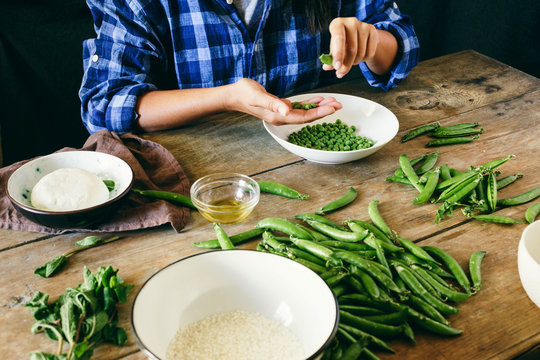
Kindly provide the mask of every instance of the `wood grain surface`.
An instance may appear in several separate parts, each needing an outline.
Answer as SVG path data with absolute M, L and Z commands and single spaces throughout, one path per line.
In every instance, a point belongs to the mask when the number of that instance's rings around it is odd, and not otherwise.
M 411 186 L 384 181 L 398 166 L 398 157 L 405 152 L 412 158 L 427 152 L 439 151 L 439 162 L 460 170 L 511 154 L 516 157 L 499 168 L 502 176 L 522 173 L 524 177 L 499 192 L 499 198 L 516 195 L 540 185 L 540 80 L 473 51 L 465 51 L 421 62 L 401 85 L 387 93 L 371 88 L 362 80 L 345 82 L 315 91 L 351 94 L 368 98 L 389 108 L 400 120 L 400 132 L 385 148 L 364 159 L 342 165 L 326 165 L 309 162 L 284 150 L 264 130 L 261 120 L 239 113 L 216 114 L 195 125 L 164 132 L 145 134 L 144 138 L 160 143 L 174 155 L 186 172 L 191 182 L 206 174 L 228 170 L 250 175 L 259 180 L 271 180 L 286 184 L 310 195 L 308 200 L 303 201 L 262 194 L 259 204 L 247 220 L 239 224 L 225 226 L 227 233 L 233 234 L 252 228 L 258 220 L 271 216 L 291 218 L 296 214 L 313 210 L 345 193 L 350 185 L 359 191 L 357 200 L 342 210 L 328 215 L 331 220 L 357 219 L 368 220 L 367 207 L 371 200 L 379 200 L 379 210 L 390 227 L 404 237 L 424 245 L 434 245 L 448 251 L 465 267 L 471 253 L 478 250 L 488 251 L 483 263 L 483 288 L 479 293 L 459 304 L 460 312 L 449 318 L 453 326 L 463 330 L 463 334 L 453 338 L 444 338 L 417 331 L 417 345 L 398 340 L 388 342 L 396 351 L 395 356 L 377 352 L 382 359 L 540 359 L 540 309 L 529 299 L 521 286 L 517 270 L 517 246 L 525 224 L 503 225 L 475 221 L 465 217 L 459 210 L 438 225 L 433 222 L 438 204 L 412 205 L 416 192 Z M 171 262 L 202 250 L 192 246 L 192 242 L 215 238 L 211 225 L 196 212 L 192 212 L 191 220 L 180 234 L 167 226 L 118 234 L 122 240 L 75 254 L 61 273 L 51 279 L 42 279 L 33 274 L 33 269 L 52 258 L 73 248 L 75 242 L 89 234 L 73 233 L 56 236 L 28 232 L 0 231 L 0 334 L 1 359 L 24 359 L 33 350 L 55 352 L 56 344 L 42 335 L 32 335 L 29 330 L 33 320 L 24 305 L 37 290 L 50 294 L 52 299 L 81 282 L 83 265 L 94 271 L 100 265 L 114 265 L 125 282 L 136 285 L 127 302 L 120 307 L 120 325 L 128 330 L 128 343 L 122 347 L 105 345 L 98 347 L 93 358 L 138 360 L 146 358 L 136 345 L 129 323 L 130 307 L 137 289 L 155 272 Z M 404 144 L 399 140 L 405 132 L 420 125 L 435 122 L 445 125 L 475 121 L 480 122 L 486 131 L 473 143 L 428 149 L 424 147 L 429 138 L 423 135 Z M 528 204 L 500 210 L 496 213 L 522 220 Z M 255 241 L 241 246 L 254 249 Z

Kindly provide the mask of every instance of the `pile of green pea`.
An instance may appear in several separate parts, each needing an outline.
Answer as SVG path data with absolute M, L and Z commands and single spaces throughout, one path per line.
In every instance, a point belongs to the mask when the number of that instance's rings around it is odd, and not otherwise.
M 329 151 L 349 151 L 369 148 L 374 145 L 374 141 L 363 136 L 355 135 L 356 127 L 345 124 L 338 118 L 334 123 L 325 123 L 313 125 L 308 125 L 296 132 L 291 133 L 288 138 L 288 141 L 293 144 L 313 149 Z

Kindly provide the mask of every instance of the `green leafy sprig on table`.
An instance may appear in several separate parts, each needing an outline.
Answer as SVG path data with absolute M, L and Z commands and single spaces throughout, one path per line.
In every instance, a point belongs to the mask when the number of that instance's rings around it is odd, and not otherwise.
M 73 288 L 67 288 L 65 293 L 60 296 L 56 302 L 48 303 L 49 295 L 38 291 L 26 305 L 36 321 L 31 328 L 32 333 L 45 332 L 49 338 L 58 342 L 58 348 L 56 354 L 35 351 L 30 354 L 30 360 L 85 360 L 90 359 L 96 346 L 102 343 L 110 343 L 120 346 L 125 344 L 127 340 L 126 330 L 117 326 L 118 316 L 116 305 L 120 303 L 125 303 L 133 285 L 127 284 L 117 275 L 118 271 L 109 266 L 100 266 L 94 275 L 87 267 L 84 267 L 84 282 Z M 69 345 L 67 353 L 63 353 L 64 341 Z
M 75 243 L 79 248 L 69 251 L 61 255 L 57 256 L 48 262 L 41 266 L 35 269 L 34 273 L 44 278 L 48 278 L 56 274 L 64 267 L 67 262 L 69 257 L 77 253 L 96 246 L 101 245 L 115 241 L 121 238 L 117 236 L 104 240 L 102 238 L 94 236 L 88 236 L 83 239 Z

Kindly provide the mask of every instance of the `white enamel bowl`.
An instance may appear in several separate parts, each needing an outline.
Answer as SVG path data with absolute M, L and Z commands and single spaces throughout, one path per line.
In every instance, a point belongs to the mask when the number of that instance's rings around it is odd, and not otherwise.
M 14 207 L 26 217 L 35 222 L 52 228 L 85 228 L 106 219 L 115 209 L 121 199 L 128 194 L 134 180 L 133 170 L 124 160 L 110 154 L 92 151 L 80 151 L 76 150 L 54 153 L 31 160 L 15 170 L 8 180 L 6 187 L 6 192 Z M 31 192 L 35 184 L 44 176 L 54 171 L 63 168 L 77 168 L 86 170 L 103 180 L 111 180 L 115 182 L 115 187 L 109 194 L 109 199 L 103 203 L 88 208 L 68 211 L 51 211 L 34 208 L 31 203 Z
M 530 299 L 540 308 L 540 219 L 527 226 L 522 234 L 518 247 L 518 270 L 522 285 Z
M 276 126 L 263 121 L 264 127 L 273 138 L 283 147 L 294 154 L 314 162 L 328 164 L 339 164 L 354 161 L 369 156 L 382 148 L 395 137 L 399 129 L 399 122 L 395 115 L 388 109 L 379 104 L 364 98 L 349 95 L 334 93 L 315 93 L 295 96 L 288 100 L 301 102 L 317 96 L 332 97 L 342 103 L 343 108 L 328 116 L 308 124 L 314 125 L 325 122 L 330 123 L 339 119 L 344 123 L 350 126 L 354 125 L 357 129 L 354 135 L 361 135 L 374 141 L 374 145 L 370 148 L 350 151 L 327 151 L 307 148 L 290 143 L 287 139 L 290 134 L 299 130 L 307 124 L 289 125 Z
M 289 329 L 296 335 L 303 347 L 307 359 L 318 359 L 336 334 L 339 317 L 337 301 L 327 284 L 313 271 L 294 261 L 277 255 L 250 250 L 221 250 L 201 253 L 177 261 L 160 270 L 147 280 L 138 292 L 132 305 L 131 324 L 135 338 L 142 351 L 151 359 L 164 360 L 169 343 L 180 328 L 214 314 L 239 310 L 259 313 L 279 322 Z

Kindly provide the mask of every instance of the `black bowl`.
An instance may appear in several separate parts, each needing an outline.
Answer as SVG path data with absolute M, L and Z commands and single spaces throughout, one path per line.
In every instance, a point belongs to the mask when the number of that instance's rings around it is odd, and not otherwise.
M 134 181 L 133 171 L 127 163 L 118 157 L 104 153 L 89 151 L 68 151 L 51 154 L 32 160 L 19 168 L 11 175 L 6 184 L 5 191 L 14 207 L 27 218 L 34 222 L 51 228 L 72 229 L 86 228 L 104 221 L 111 216 L 123 199 L 129 193 Z M 111 192 L 108 200 L 98 205 L 82 209 L 66 211 L 54 211 L 44 210 L 33 207 L 30 201 L 30 195 L 33 187 L 41 178 L 51 172 L 62 168 L 78 168 L 86 170 L 105 180 L 111 180 L 115 181 L 115 187 Z

